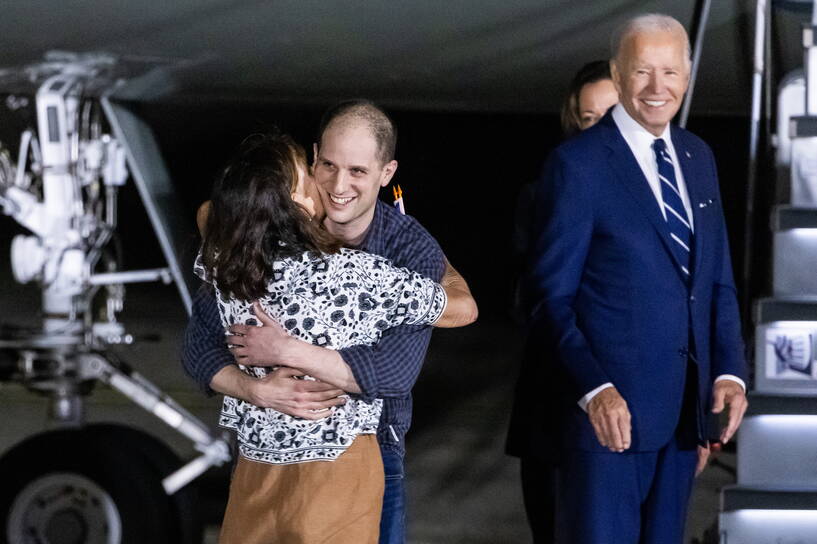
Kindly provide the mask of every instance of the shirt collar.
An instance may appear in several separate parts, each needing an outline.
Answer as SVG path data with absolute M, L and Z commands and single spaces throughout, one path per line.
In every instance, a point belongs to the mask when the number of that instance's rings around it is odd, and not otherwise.
M 648 131 L 630 116 L 620 102 L 613 109 L 612 116 L 620 132 L 630 146 L 635 150 L 643 151 L 648 150 L 652 153 L 652 146 L 657 137 Z M 673 149 L 671 138 L 670 124 L 668 123 L 661 135 L 659 137 L 663 139 L 669 149 Z

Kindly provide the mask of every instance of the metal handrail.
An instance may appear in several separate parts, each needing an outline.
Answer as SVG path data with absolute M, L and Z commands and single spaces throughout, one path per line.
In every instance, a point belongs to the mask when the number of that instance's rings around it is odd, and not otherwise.
M 694 21 L 695 27 L 689 84 L 682 107 L 679 120 L 679 126 L 685 128 L 687 123 L 692 101 L 703 47 L 703 43 L 711 6 L 711 0 L 699 0 L 697 12 L 697 16 Z

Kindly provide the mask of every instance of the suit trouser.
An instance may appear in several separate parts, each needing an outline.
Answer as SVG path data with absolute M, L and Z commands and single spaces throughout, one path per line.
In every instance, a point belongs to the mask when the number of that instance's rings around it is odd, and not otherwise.
M 560 470 L 558 518 L 557 522 L 558 542 L 566 544 L 682 544 L 688 503 L 692 488 L 697 458 L 697 449 L 679 449 L 677 438 L 673 438 L 671 442 L 658 451 L 629 453 L 567 451 Z
M 553 544 L 555 536 L 556 480 L 556 467 L 554 461 L 526 456 L 520 459 L 520 472 L 524 505 L 534 544 Z

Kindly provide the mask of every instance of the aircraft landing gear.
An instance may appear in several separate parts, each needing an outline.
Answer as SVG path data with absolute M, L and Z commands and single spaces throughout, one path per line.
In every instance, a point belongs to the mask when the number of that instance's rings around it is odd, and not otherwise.
M 162 487 L 162 478 L 177 467 L 180 461 L 167 447 L 151 436 L 136 430 L 116 425 L 92 425 L 82 429 L 52 431 L 35 436 L 19 444 L 0 459 L 0 519 L 1 539 L 11 544 L 138 544 L 146 543 L 197 544 L 201 542 L 202 526 L 196 512 L 196 489 L 192 484 L 168 496 Z

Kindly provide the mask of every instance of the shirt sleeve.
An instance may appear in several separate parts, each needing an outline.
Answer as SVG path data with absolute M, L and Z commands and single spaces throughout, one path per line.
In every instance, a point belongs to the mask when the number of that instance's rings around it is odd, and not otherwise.
M 722 208 L 719 203 L 719 232 L 710 238 L 718 241 L 720 248 L 718 253 L 720 261 L 712 292 L 711 357 L 711 376 L 731 376 L 738 379 L 744 388 L 748 373 L 745 357 L 745 349 L 741 329 L 741 322 L 730 256 L 729 242 Z M 707 149 L 713 179 L 717 179 L 717 171 L 711 150 Z
M 610 382 L 608 382 L 603 384 L 589 392 L 580 399 L 577 403 L 583 411 L 587 412 L 590 401 L 602 391 L 605 389 L 615 386 Z
M 721 381 L 733 381 L 739 384 L 745 393 L 746 391 L 746 385 L 744 381 L 737 376 L 726 374 L 717 377 L 714 381 L 714 383 Z
M 574 304 L 583 278 L 586 260 L 594 237 L 594 210 L 593 189 L 580 161 L 568 155 L 560 147 L 549 157 L 536 191 L 535 203 L 537 219 L 534 227 L 526 289 L 531 301 L 531 322 L 549 332 L 548 342 L 557 347 L 557 362 L 567 373 L 577 392 L 583 395 L 613 381 L 606 370 L 599 362 L 579 323 Z
M 363 302 L 374 308 L 378 308 L 382 311 L 376 313 L 378 328 L 382 330 L 387 324 L 391 327 L 404 324 L 417 325 L 430 325 L 436 322 L 444 311 L 447 304 L 447 295 L 441 285 L 426 277 L 402 267 L 396 267 L 386 259 L 377 257 L 384 273 L 379 285 L 374 287 L 370 294 L 361 295 Z
M 210 387 L 213 376 L 223 368 L 234 363 L 233 357 L 226 345 L 224 338 L 224 329 L 221 323 L 217 305 L 213 291 L 208 286 L 204 286 L 198 290 L 193 299 L 191 316 L 184 334 L 182 345 L 181 359 L 184 370 L 198 385 L 200 389 L 210 396 L 216 394 Z
M 404 324 L 385 331 L 378 343 L 373 346 L 353 346 L 339 351 L 340 355 L 349 366 L 361 391 L 361 398 L 366 401 L 384 397 L 401 398 L 409 394 L 419 374 L 430 340 L 432 329 L 429 325 L 414 325 Z M 399 248 L 391 247 L 388 256 L 397 266 L 402 266 L 438 282 L 442 277 L 445 268 L 442 250 L 429 234 L 422 236 L 403 237 Z

